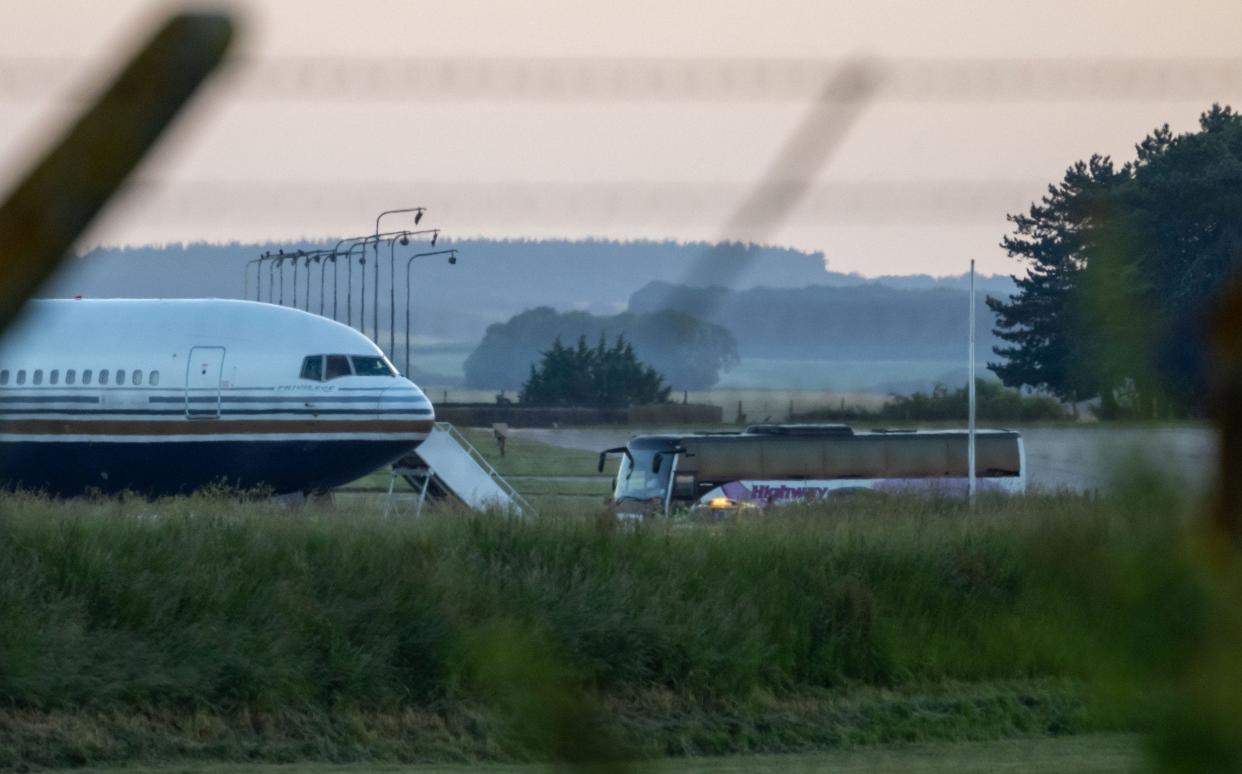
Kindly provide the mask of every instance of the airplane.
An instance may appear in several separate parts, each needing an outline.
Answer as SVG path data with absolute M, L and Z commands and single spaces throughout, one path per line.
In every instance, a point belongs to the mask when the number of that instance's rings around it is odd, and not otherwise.
M 273 494 L 321 492 L 356 479 L 403 456 L 428 436 L 435 419 L 430 401 L 415 384 L 401 376 L 371 339 L 343 324 L 296 309 L 250 301 L 205 299 L 141 300 L 64 300 L 31 300 L 0 341 L 0 486 L 40 491 L 57 496 L 131 491 L 149 496 L 176 495 L 216 484 L 243 490 L 259 489 Z

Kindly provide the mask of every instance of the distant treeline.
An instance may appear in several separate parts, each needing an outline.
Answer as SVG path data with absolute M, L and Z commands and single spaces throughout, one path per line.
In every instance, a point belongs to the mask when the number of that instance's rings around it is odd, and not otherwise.
M 413 329 L 418 336 L 459 341 L 479 341 L 489 325 L 528 309 L 542 306 L 612 315 L 625 309 L 628 296 L 648 281 L 684 281 L 693 262 L 708 250 L 706 243 L 643 240 L 559 239 L 454 239 L 451 222 L 439 223 L 429 217 L 422 226 L 446 228 L 436 247 L 459 249 L 459 261 L 452 266 L 441 258 L 417 259 L 411 267 Z M 340 237 L 311 240 L 261 243 L 196 244 L 98 248 L 66 262 L 64 270 L 41 291 L 50 296 L 123 297 L 207 297 L 242 298 L 248 288 L 253 299 L 256 281 L 253 266 L 246 281 L 247 262 L 264 252 L 322 249 L 334 246 Z M 711 253 L 722 271 L 736 277 L 738 288 L 761 284 L 780 287 L 795 287 L 818 282 L 859 283 L 859 278 L 826 271 L 823 253 L 734 242 Z M 431 249 L 426 242 L 412 242 L 391 252 L 385 243 L 378 252 L 381 316 L 389 310 L 390 256 L 396 267 L 398 315 L 404 314 L 405 265 L 411 255 Z M 374 252 L 367 249 L 367 309 L 374 302 Z M 321 264 L 311 268 L 312 311 L 319 310 Z M 344 316 L 346 277 L 342 262 L 339 281 L 340 315 Z M 295 291 L 288 265 L 283 290 L 288 304 Z M 353 309 L 358 314 L 361 289 L 356 266 Z M 269 268 L 264 264 L 262 301 L 269 298 Z M 307 274 L 300 272 L 297 293 L 304 302 Z M 333 279 L 328 271 L 325 284 L 330 295 Z
M 953 288 L 899 289 L 877 284 L 863 284 L 851 287 L 817 285 L 798 288 L 754 288 L 746 290 L 677 286 L 653 281 L 632 295 L 628 306 L 633 313 L 649 313 L 672 308 L 726 328 L 737 341 L 739 354 L 744 357 L 850 360 L 949 360 L 966 358 L 969 308 L 968 293 Z M 985 295 L 979 292 L 977 299 L 978 352 L 981 362 L 992 356 L 994 315 L 985 305 Z
M 794 421 L 860 421 L 937 422 L 944 421 L 965 422 L 968 415 L 968 392 L 965 386 L 954 390 L 938 383 L 930 393 L 918 392 L 908 396 L 895 395 L 879 409 L 842 406 L 838 409 L 824 409 L 793 416 Z M 996 382 L 978 379 L 976 383 L 976 413 L 979 421 L 998 422 L 1061 421 L 1072 419 L 1072 414 L 1063 404 L 1051 397 L 1022 395 L 1018 390 L 1007 388 Z
M 437 246 L 458 248 L 461 259 L 453 266 L 440 259 L 417 259 L 411 267 L 413 329 L 417 336 L 459 341 L 479 341 L 489 325 L 538 306 L 611 315 L 624 310 L 631 295 L 651 281 L 709 283 L 712 277 L 738 269 L 734 287 L 798 288 L 807 285 L 856 286 L 868 283 L 863 277 L 826 270 L 824 254 L 787 248 L 736 243 L 711 251 L 720 270 L 689 277 L 690 266 L 708 250 L 707 243 L 641 240 L 628 241 L 587 239 L 453 239 L 452 224 L 429 220 L 424 224 L 446 228 Z M 253 299 L 256 280 L 253 266 L 246 281 L 247 262 L 266 251 L 331 248 L 338 237 L 302 241 L 212 244 L 206 243 L 97 248 L 70 260 L 41 292 L 50 296 L 121 297 L 243 297 L 248 289 Z M 908 288 L 963 287 L 964 278 L 912 275 L 882 277 L 883 284 Z M 398 312 L 403 311 L 404 267 L 409 255 L 429 249 L 424 241 L 395 249 Z M 380 314 L 388 310 L 389 252 L 387 244 L 380 250 Z M 1007 277 L 981 278 L 981 287 L 1004 296 L 1013 284 Z M 311 268 L 312 311 L 319 311 L 320 264 Z M 262 278 L 264 301 L 268 298 L 271 275 L 266 263 Z M 307 275 L 299 274 L 298 295 L 304 301 Z M 286 303 L 293 295 L 292 275 L 286 271 Z M 373 292 L 374 272 L 368 271 L 368 291 Z M 343 297 L 346 281 L 342 269 L 339 289 Z M 330 295 L 332 279 L 330 271 L 325 278 Z M 368 250 L 368 269 L 374 267 Z

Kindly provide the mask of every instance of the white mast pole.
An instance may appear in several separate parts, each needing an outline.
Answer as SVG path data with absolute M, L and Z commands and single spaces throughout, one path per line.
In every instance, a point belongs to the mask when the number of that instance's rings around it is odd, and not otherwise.
M 970 265 L 969 322 L 968 383 L 968 495 L 971 508 L 975 503 L 977 487 L 976 473 L 976 342 L 975 262 L 972 258 Z

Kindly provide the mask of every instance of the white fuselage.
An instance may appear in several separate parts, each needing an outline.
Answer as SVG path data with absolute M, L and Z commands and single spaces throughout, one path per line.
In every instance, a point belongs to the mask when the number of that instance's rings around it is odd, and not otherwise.
M 305 312 L 261 303 L 225 300 L 32 300 L 0 342 L 0 483 L 67 495 L 92 489 L 160 494 L 187 491 L 214 483 L 279 492 L 324 489 L 353 479 L 406 453 L 426 437 L 434 418 L 430 403 L 416 385 L 397 375 L 376 345 L 348 326 Z

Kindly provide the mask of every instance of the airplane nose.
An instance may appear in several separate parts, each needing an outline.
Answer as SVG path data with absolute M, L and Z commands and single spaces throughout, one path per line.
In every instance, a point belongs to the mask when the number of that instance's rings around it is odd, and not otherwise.
M 425 395 L 414 383 L 404 379 L 399 383 L 386 389 L 379 396 L 376 407 L 381 414 L 399 414 L 407 416 L 414 415 L 421 419 L 434 420 L 434 410 L 430 402 Z

